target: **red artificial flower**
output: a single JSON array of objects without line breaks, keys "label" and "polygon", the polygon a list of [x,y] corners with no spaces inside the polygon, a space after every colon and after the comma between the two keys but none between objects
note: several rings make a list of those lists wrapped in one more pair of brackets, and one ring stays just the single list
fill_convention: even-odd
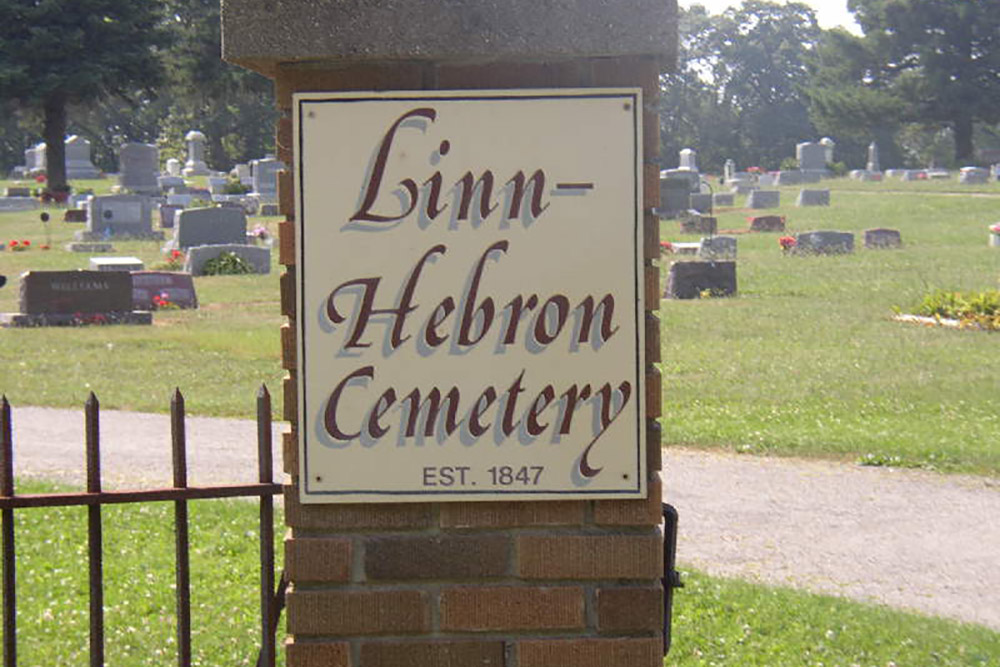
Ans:
[{"label": "red artificial flower", "polygon": [[47,244],[42,244],[44,245],[39,246],[41,250],[49,250],[50,248],[51,247]]},{"label": "red artificial flower", "polygon": [[660,247],[661,251],[669,252],[673,252],[673,247],[671,241],[660,241]]},{"label": "red artificial flower", "polygon": [[18,246],[18,241],[14,240],[11,240],[9,244],[10,248],[14,248]]},{"label": "red artificial flower", "polygon": [[47,179],[45,174],[39,174],[39,175],[35,177],[35,181],[38,183],[45,183]]},{"label": "red artificial flower", "polygon": [[23,246],[27,247],[31,245],[31,242],[28,240],[22,240],[21,242]]},{"label": "red artificial flower", "polygon": [[783,250],[787,250],[796,246],[797,242],[795,238],[790,236],[783,236],[778,238],[778,242],[780,246]]},{"label": "red artificial flower", "polygon": [[179,250],[175,249],[171,251],[171,259],[174,260],[180,259],[183,255],[183,253]]}]

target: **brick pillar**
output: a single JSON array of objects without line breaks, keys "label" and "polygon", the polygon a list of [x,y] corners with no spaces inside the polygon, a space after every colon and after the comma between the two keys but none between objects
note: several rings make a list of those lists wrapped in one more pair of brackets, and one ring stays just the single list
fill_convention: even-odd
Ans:
[{"label": "brick pillar", "polygon": [[284,440],[284,468],[293,480],[285,495],[285,567],[291,584],[287,600],[287,667],[660,667],[663,619],[660,445],[661,382],[654,364],[660,360],[658,238],[659,122],[657,112],[660,70],[672,66],[676,42],[676,4],[670,0],[623,0],[618,7],[590,0],[548,6],[527,0],[507,0],[505,9],[486,2],[445,8],[445,1],[412,0],[410,19],[386,30],[387,3],[373,0],[360,18],[343,12],[338,3],[319,5],[295,1],[223,0],[223,56],[273,77],[280,113],[276,135],[278,159],[293,166],[292,97],[295,92],[536,88],[640,87],[643,92],[643,112],[646,407],[648,498],[640,500],[594,500],[305,505],[299,502],[297,450],[295,220],[292,174],[285,172],[279,177],[280,241],[282,312],[289,320],[282,330],[283,363],[288,372],[284,387],[284,416],[292,425]]},{"label": "brick pillar", "polygon": [[[659,64],[655,58],[580,59],[561,63],[364,65],[331,69],[307,65],[279,65],[275,78],[280,117],[277,134],[278,159],[293,165],[290,112],[293,92],[311,91],[471,89],[475,88],[642,87],[644,98],[644,187],[646,280],[647,438],[649,493],[647,500],[627,500],[340,505],[302,505],[294,481],[285,494],[286,521],[290,529],[285,545],[286,570],[289,577],[287,666],[292,667],[422,667],[475,665],[521,667],[652,667],[662,663],[662,554],[659,414],[661,402],[659,371],[651,364],[659,361],[659,271],[652,263],[659,256],[658,221],[652,211],[658,204],[659,141],[657,107]],[[294,215],[290,173],[280,179],[279,195],[282,213],[280,262],[288,268],[282,280],[283,313],[290,319],[282,333],[286,378],[284,411],[294,430],[285,436],[285,471],[297,480],[295,369]]]}]

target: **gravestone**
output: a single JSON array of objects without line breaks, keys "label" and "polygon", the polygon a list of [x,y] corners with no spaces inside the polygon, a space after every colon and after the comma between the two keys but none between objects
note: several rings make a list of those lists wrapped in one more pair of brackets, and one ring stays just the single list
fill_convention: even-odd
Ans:
[{"label": "gravestone", "polygon": [[854,237],[853,233],[824,230],[800,233],[796,237],[795,252],[799,254],[810,254],[829,255],[854,253]]},{"label": "gravestone", "polygon": [[865,230],[864,235],[864,246],[868,249],[894,249],[902,247],[901,233],[897,229],[877,228]]},{"label": "gravestone", "polygon": [[194,199],[193,195],[185,193],[182,194],[178,193],[173,194],[168,194],[166,198],[166,204],[173,206],[177,206],[183,208],[190,206]]},{"label": "gravestone", "polygon": [[665,177],[661,174],[659,181],[659,205],[658,212],[661,217],[668,218],[674,218],[680,213],[687,211],[690,207],[691,185],[689,179],[678,177]]},{"label": "gravestone", "polygon": [[225,189],[229,182],[227,177],[211,176],[207,178],[209,192],[213,195],[218,195],[225,194]]},{"label": "gravestone", "polygon": [[259,216],[278,216],[280,213],[279,208],[277,203],[261,203],[259,209]]},{"label": "gravestone", "polygon": [[89,261],[90,269],[103,272],[112,271],[126,271],[131,272],[144,270],[144,263],[139,258],[133,257],[92,257]]},{"label": "gravestone", "polygon": [[32,177],[46,171],[46,145],[44,142],[35,145],[25,150],[24,154],[25,158],[25,170],[27,175]]},{"label": "gravestone", "polygon": [[719,259],[728,259],[735,260],[737,257],[737,238],[732,236],[714,236],[701,239],[700,245],[698,251],[698,256],[704,259],[714,260]]},{"label": "gravestone", "polygon": [[877,143],[873,141],[868,148],[868,158],[866,166],[866,171],[873,173],[881,172],[879,153],[879,149]]},{"label": "gravestone", "polygon": [[797,199],[796,206],[800,207],[821,206],[830,206],[830,189],[824,189],[816,190],[804,189],[800,191]]},{"label": "gravestone", "polygon": [[901,169],[889,169],[884,171],[885,178],[901,178],[907,170]]},{"label": "gravestone", "polygon": [[757,179],[757,186],[760,188],[765,188],[774,187],[776,183],[776,178],[774,174],[768,173],[760,173]]},{"label": "gravestone", "polygon": [[713,199],[713,206],[724,207],[732,207],[735,203],[735,198],[733,193],[716,193],[712,195]]},{"label": "gravestone", "polygon": [[825,165],[833,164],[835,160],[835,153],[836,143],[830,137],[824,137],[818,142],[824,147],[824,153]]},{"label": "gravestone", "polygon": [[735,161],[731,159],[727,159],[724,164],[724,173],[723,177],[725,182],[727,182],[733,179],[736,172],[736,165]]},{"label": "gravestone", "polygon": [[679,169],[688,170],[698,172],[697,159],[697,153],[692,149],[686,148],[679,151]]},{"label": "gravestone", "polygon": [[803,184],[804,179],[803,172],[798,170],[788,170],[784,171],[780,171],[775,175],[774,186],[791,186]]},{"label": "gravestone", "polygon": [[87,253],[105,253],[114,251],[113,244],[105,242],[73,242],[66,244],[65,249],[70,252]]},{"label": "gravestone", "polygon": [[755,216],[750,219],[749,231],[754,232],[784,232],[786,227],[785,219],[783,216],[769,215],[764,216]]},{"label": "gravestone", "polygon": [[204,268],[206,263],[224,253],[232,253],[240,257],[253,269],[253,273],[260,274],[270,274],[270,248],[266,247],[232,243],[234,244],[216,244],[195,246],[188,249],[185,260],[184,271],[194,276],[204,275]]},{"label": "gravestone", "polygon": [[0,212],[25,211],[36,210],[39,206],[39,202],[32,197],[0,197]]},{"label": "gravestone", "polygon": [[175,224],[175,220],[178,212],[184,210],[184,207],[179,205],[166,203],[158,205],[160,226],[163,229],[172,229]]},{"label": "gravestone", "polygon": [[952,175],[950,171],[946,169],[928,169],[926,173],[927,178],[933,180],[947,180],[951,179]]},{"label": "gravestone", "polygon": [[157,178],[158,189],[162,192],[169,192],[185,188],[187,184],[181,176],[162,175]]},{"label": "gravestone", "polygon": [[689,209],[697,211],[701,213],[710,215],[713,211],[713,204],[714,200],[712,194],[708,194],[692,193],[689,198]]},{"label": "gravestone", "polygon": [[213,208],[186,209],[178,212],[175,218],[175,237],[166,245],[170,249],[179,249],[184,250],[194,246],[229,244],[244,244],[246,240],[246,217],[242,210],[231,208]]},{"label": "gravestone", "polygon": [[32,193],[31,188],[26,186],[8,186],[5,190],[5,197],[31,197]]},{"label": "gravestone", "polygon": [[748,194],[757,189],[757,188],[751,180],[747,179],[743,180],[736,179],[726,183],[731,186],[730,190],[730,194],[742,196]]},{"label": "gravestone", "polygon": [[690,261],[672,262],[669,269],[664,298],[675,299],[692,299],[699,298],[704,294],[714,297],[737,295],[736,261],[722,260],[724,261]]},{"label": "gravestone", "polygon": [[690,212],[680,221],[680,232],[688,234],[697,234],[714,235],[717,231],[717,220],[715,217],[699,214],[695,212]]},{"label": "gravestone", "polygon": [[286,168],[282,162],[272,157],[267,157],[252,162],[252,180],[253,192],[258,195],[261,201],[271,203],[275,201],[277,194],[277,173]]},{"label": "gravestone", "polygon": [[151,313],[132,310],[132,275],[123,271],[106,272],[90,271],[30,271],[21,275],[19,313],[0,315],[0,323],[10,326],[29,326],[126,323],[135,324],[151,324]]},{"label": "gravestone", "polygon": [[252,178],[250,165],[245,163],[237,163],[229,174],[236,179],[241,185],[248,186],[252,186],[253,183]]},{"label": "gravestone", "polygon": [[152,195],[161,192],[158,180],[159,158],[159,150],[155,145],[131,142],[122,145],[119,152],[119,159],[120,167],[119,182],[123,190],[133,193]]},{"label": "gravestone", "polygon": [[192,276],[188,273],[157,271],[139,271],[132,273],[132,301],[134,310],[152,310],[155,306],[153,298],[157,296],[165,298],[172,304],[182,309],[198,309],[198,301]]},{"label": "gravestone", "polygon": [[127,237],[142,238],[162,238],[162,233],[152,231],[152,212],[155,200],[142,195],[110,195],[108,196],[92,196],[88,201],[86,230],[76,233],[76,240],[88,241]]},{"label": "gravestone", "polygon": [[746,206],[747,208],[756,209],[776,208],[780,206],[780,192],[776,190],[753,190],[748,195]]},{"label": "gravestone", "polygon": [[927,180],[927,175],[925,171],[921,170],[904,170],[900,180],[908,182],[923,180]]},{"label": "gravestone", "polygon": [[66,140],[65,145],[66,178],[71,180],[82,179],[96,179],[101,177],[101,172],[91,163],[91,144],[87,139],[73,134]]},{"label": "gravestone", "polygon": [[173,158],[167,158],[165,165],[165,175],[172,177],[182,177],[182,165],[179,159]]},{"label": "gravestone", "polygon": [[73,208],[65,210],[63,217],[63,221],[67,223],[87,223],[87,209],[83,208],[79,209],[71,209]]},{"label": "gravestone", "polygon": [[989,170],[977,167],[965,167],[960,170],[959,182],[963,184],[976,185],[989,183]]},{"label": "gravestone", "polygon": [[832,161],[827,159],[828,152],[828,148],[821,143],[809,142],[803,142],[796,145],[796,157],[800,171],[819,174],[827,174],[827,164]]},{"label": "gravestone", "polygon": [[191,130],[185,136],[185,140],[187,148],[187,159],[182,174],[186,177],[206,175],[210,173],[204,158],[206,138],[202,132],[195,130]]}]

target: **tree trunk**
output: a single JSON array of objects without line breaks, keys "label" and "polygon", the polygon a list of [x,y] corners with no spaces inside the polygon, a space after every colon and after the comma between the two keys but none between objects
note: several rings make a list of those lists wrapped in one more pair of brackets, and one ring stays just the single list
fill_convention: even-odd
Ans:
[{"label": "tree trunk", "polygon": [[957,167],[972,165],[974,158],[973,133],[973,120],[969,115],[954,119],[954,128],[955,154]]},{"label": "tree trunk", "polygon": [[46,97],[43,103],[44,119],[43,137],[46,144],[46,159],[47,189],[51,192],[64,192],[68,190],[66,174],[65,136],[67,123],[66,104],[66,97],[62,93],[56,92]]}]

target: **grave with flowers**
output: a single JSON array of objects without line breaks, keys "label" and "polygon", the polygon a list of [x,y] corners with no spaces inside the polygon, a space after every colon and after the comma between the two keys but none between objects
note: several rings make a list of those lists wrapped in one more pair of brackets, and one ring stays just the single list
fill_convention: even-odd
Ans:
[{"label": "grave with flowers", "polygon": [[0,313],[0,326],[24,327],[35,326],[67,326],[93,324],[151,324],[152,319],[151,312],[133,309],[132,284],[132,274],[127,271],[28,271],[20,277],[19,313]]}]

